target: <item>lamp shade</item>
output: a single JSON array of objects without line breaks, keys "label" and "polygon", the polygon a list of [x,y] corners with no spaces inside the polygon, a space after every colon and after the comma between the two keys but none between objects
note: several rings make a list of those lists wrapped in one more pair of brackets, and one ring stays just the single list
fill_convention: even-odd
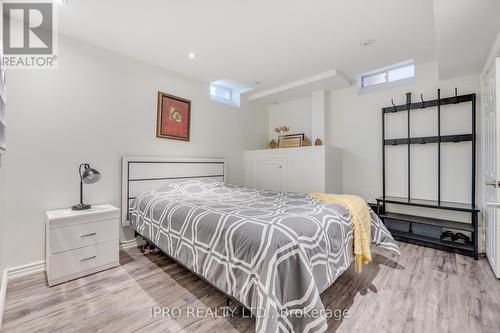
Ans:
[{"label": "lamp shade", "polygon": [[82,179],[83,183],[87,184],[91,184],[95,183],[100,180],[101,176],[101,174],[96,170],[87,166],[86,166],[82,174]]}]

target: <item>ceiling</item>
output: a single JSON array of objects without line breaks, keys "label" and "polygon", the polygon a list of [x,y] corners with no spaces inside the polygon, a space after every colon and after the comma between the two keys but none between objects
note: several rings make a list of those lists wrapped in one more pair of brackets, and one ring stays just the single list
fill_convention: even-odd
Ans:
[{"label": "ceiling", "polygon": [[248,100],[266,104],[275,104],[311,96],[311,93],[315,91],[322,90],[331,91],[349,87],[351,82],[335,69],[321,74],[308,77],[300,80],[277,86],[267,90],[261,90],[257,92],[253,91],[248,95]]},{"label": "ceiling", "polygon": [[441,79],[479,72],[485,64],[487,58],[500,27],[500,0],[483,0],[479,1],[469,0],[435,0],[434,4],[436,35],[437,48],[438,52],[437,57],[439,64],[439,74]]},{"label": "ceiling", "polygon": [[[225,78],[253,86],[256,81],[262,81],[253,93],[336,69],[352,81],[361,72],[414,58],[417,64],[437,59],[435,21],[433,0],[255,0],[251,1],[235,0],[69,0],[69,6],[59,6],[59,29],[64,34],[165,68],[181,74],[207,82]],[[375,39],[377,43],[368,47],[360,47],[360,42],[367,39]],[[190,52],[197,54],[194,59],[187,58]],[[472,52],[468,48],[463,47],[465,52]],[[458,35],[461,31],[451,31]],[[469,0],[470,5],[477,2]]]}]

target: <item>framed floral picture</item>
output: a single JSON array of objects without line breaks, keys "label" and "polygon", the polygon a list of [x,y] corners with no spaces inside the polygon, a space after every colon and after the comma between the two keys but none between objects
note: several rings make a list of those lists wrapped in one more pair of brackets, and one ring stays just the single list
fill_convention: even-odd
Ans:
[{"label": "framed floral picture", "polygon": [[173,139],[177,140],[190,141],[190,121],[191,103],[189,100],[161,92],[158,92],[157,121],[156,136],[159,138]]}]

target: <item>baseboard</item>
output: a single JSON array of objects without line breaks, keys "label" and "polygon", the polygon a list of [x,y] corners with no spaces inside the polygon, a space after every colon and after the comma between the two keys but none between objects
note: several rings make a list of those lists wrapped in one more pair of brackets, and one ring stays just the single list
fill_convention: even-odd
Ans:
[{"label": "baseboard", "polygon": [[120,248],[122,249],[126,249],[130,248],[137,247],[142,244],[137,241],[136,239],[131,239],[133,240],[121,241],[120,244]]},{"label": "baseboard", "polygon": [[4,270],[0,277],[0,328],[1,330],[3,314],[7,288],[8,278],[7,270]]},{"label": "baseboard", "polygon": [[1,328],[7,289],[7,287],[9,280],[14,278],[45,271],[45,261],[39,261],[19,266],[5,269],[1,277],[0,284],[0,328]]},{"label": "baseboard", "polygon": [[8,280],[15,278],[45,271],[45,261],[43,260],[19,266],[6,269],[8,278]]}]

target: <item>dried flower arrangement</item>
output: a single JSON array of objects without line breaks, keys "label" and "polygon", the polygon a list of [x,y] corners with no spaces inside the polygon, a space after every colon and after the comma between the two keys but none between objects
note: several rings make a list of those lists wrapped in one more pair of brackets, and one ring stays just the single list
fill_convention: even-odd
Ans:
[{"label": "dried flower arrangement", "polygon": [[283,132],[284,133],[288,132],[289,131],[289,127],[287,126],[279,126],[281,127],[276,127],[274,130],[278,135]]},{"label": "dried flower arrangement", "polygon": [[[283,126],[285,125],[274,128],[274,132],[277,133],[278,142],[281,133],[285,133],[289,131],[291,129],[287,126]],[[271,143],[270,141],[268,147],[272,149],[274,148],[278,148],[278,144],[275,140],[271,140]]]}]

